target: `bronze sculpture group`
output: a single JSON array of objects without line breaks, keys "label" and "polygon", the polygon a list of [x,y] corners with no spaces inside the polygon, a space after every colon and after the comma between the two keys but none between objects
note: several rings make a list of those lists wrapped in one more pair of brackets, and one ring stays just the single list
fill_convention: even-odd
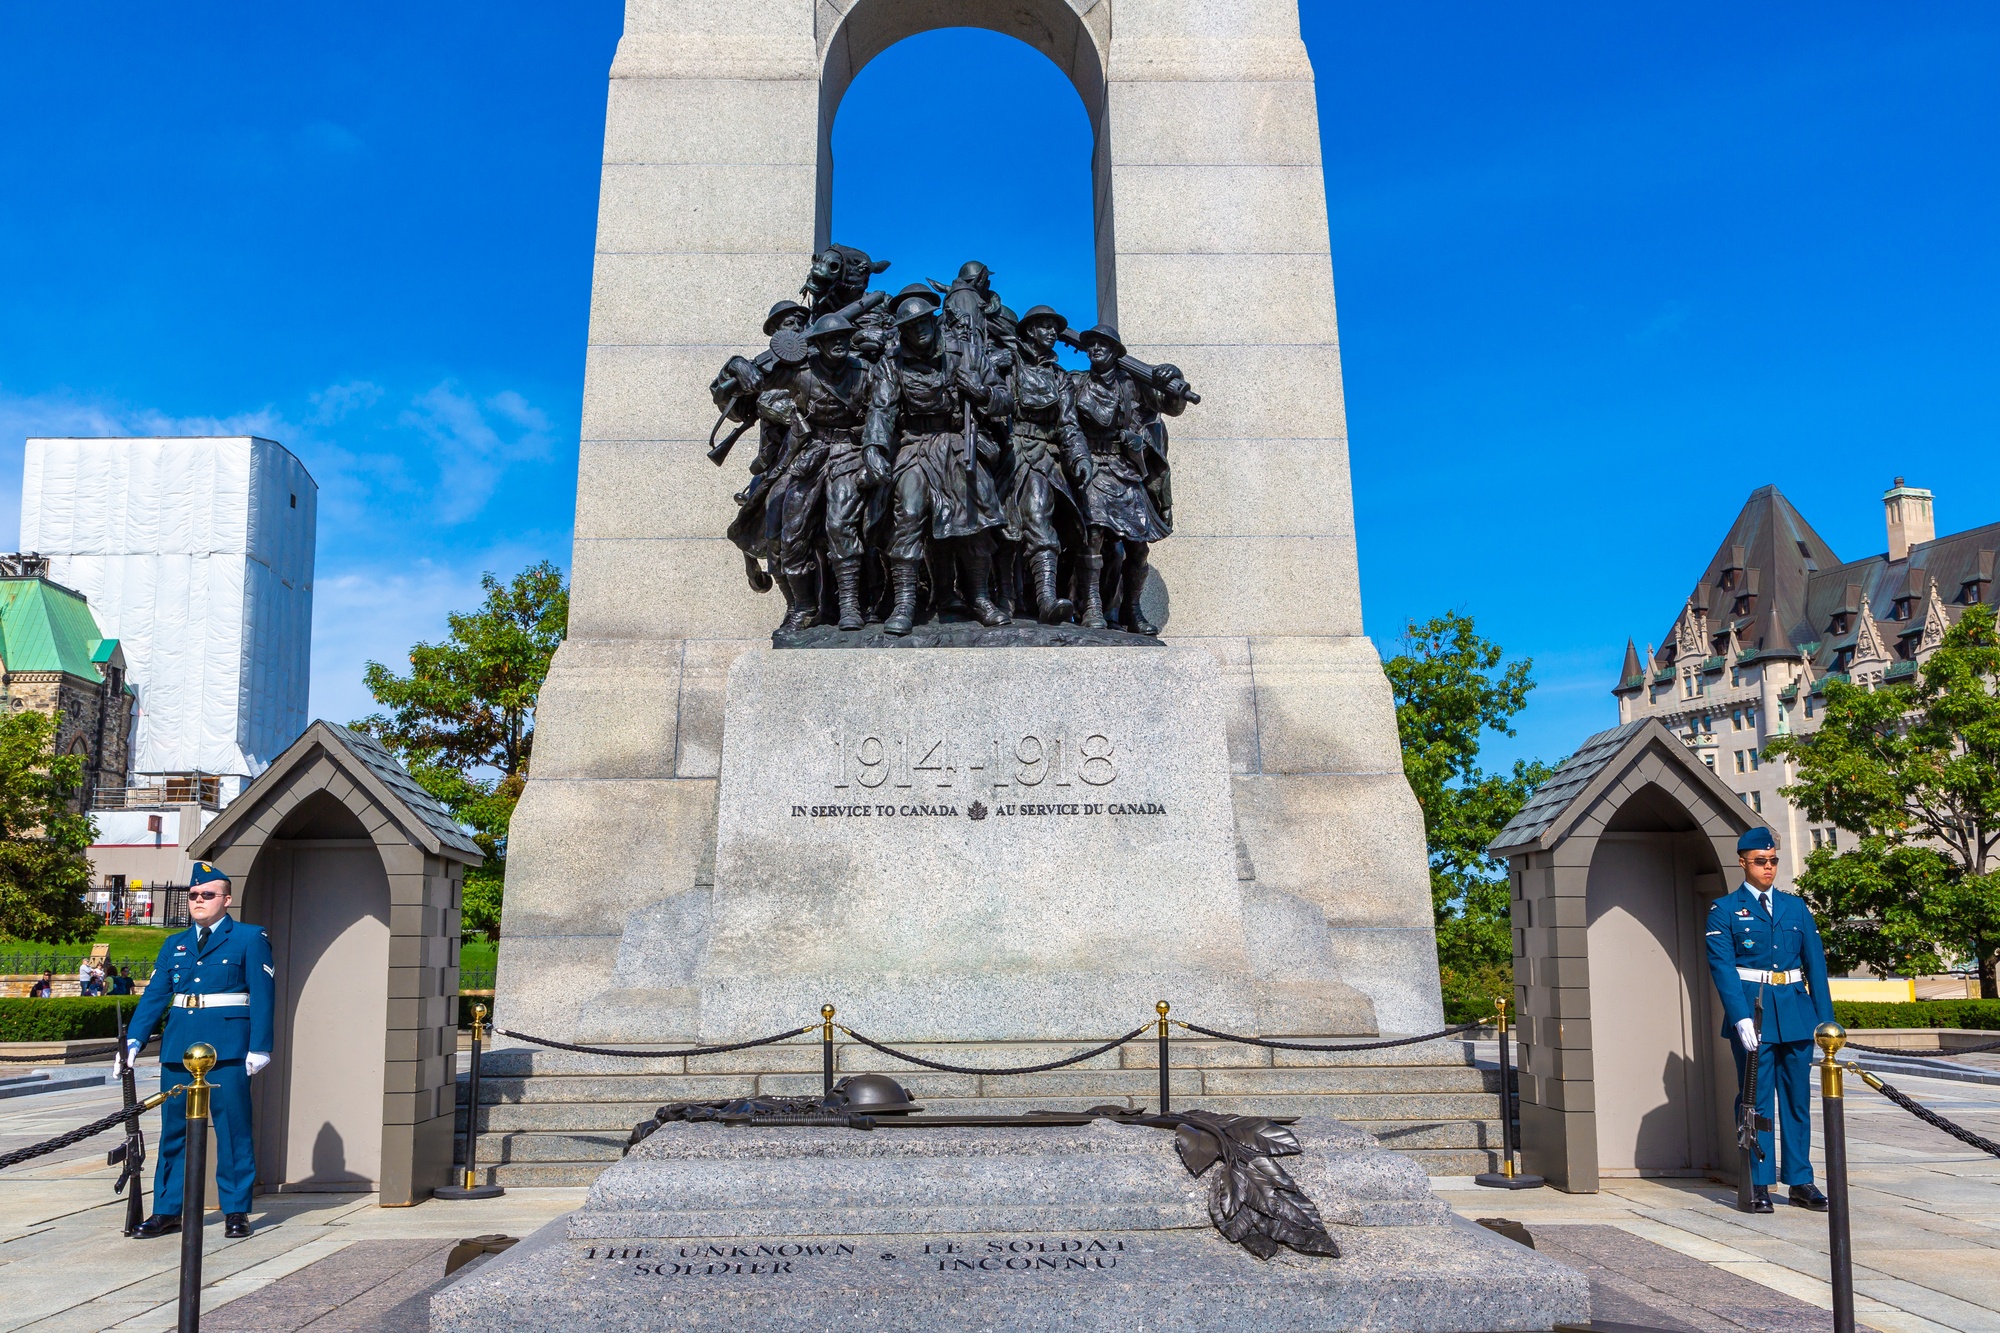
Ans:
[{"label": "bronze sculpture group", "polygon": [[[720,467],[739,438],[755,428],[758,447],[728,535],[740,548],[753,589],[781,588],[787,607],[780,635],[828,622],[855,631],[878,619],[885,634],[906,636],[921,618],[967,617],[993,628],[1030,613],[1040,622],[1158,634],[1139,609],[1152,543],[1171,533],[1172,499],[1164,418],[1199,400],[1177,367],[1138,362],[1107,324],[1077,334],[1046,304],[1017,316],[995,294],[986,265],[969,261],[951,284],[913,283],[893,296],[866,287],[888,265],[850,247],[832,246],[816,255],[798,300],[779,301],[764,321],[770,347],[755,357],[732,356],[710,386],[719,413],[708,456]],[[1055,358],[1058,341],[1084,352],[1089,369],[1068,371]]]}]

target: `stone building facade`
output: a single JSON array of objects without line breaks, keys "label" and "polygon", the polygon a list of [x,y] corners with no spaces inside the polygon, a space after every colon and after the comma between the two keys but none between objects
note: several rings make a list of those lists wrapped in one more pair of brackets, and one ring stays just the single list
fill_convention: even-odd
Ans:
[{"label": "stone building facade", "polygon": [[1810,823],[1781,793],[1796,777],[1792,763],[1765,758],[1763,748],[1776,735],[1812,732],[1819,724],[1827,681],[1841,680],[1872,687],[1909,679],[1938,645],[1949,627],[1971,604],[1993,604],[2000,523],[1936,537],[1932,491],[1908,486],[1900,476],[1883,496],[1887,551],[1844,562],[1773,485],[1753,491],[1658,647],[1648,643],[1643,655],[1630,639],[1615,693],[1621,723],[1656,717],[1780,835],[1784,859],[1780,881],[1789,885],[1814,847],[1843,844],[1854,835]]},{"label": "stone building facade", "polygon": [[84,596],[47,578],[47,562],[38,556],[0,556],[0,707],[9,712],[31,711],[62,714],[56,738],[57,753],[84,757],[84,786],[76,799],[87,809],[98,790],[125,785],[134,717],[134,694],[126,680],[125,661],[118,641],[101,635]]}]

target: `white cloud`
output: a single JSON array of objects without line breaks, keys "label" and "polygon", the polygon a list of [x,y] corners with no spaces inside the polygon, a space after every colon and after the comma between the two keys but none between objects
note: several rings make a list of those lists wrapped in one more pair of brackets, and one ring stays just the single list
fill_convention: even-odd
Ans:
[{"label": "white cloud", "polygon": [[551,424],[546,415],[513,390],[503,391],[479,403],[446,380],[416,398],[412,408],[402,414],[402,423],[421,432],[430,440],[440,479],[434,507],[440,521],[450,524],[466,522],[485,508],[508,464],[547,456],[552,440]]},{"label": "white cloud", "polygon": [[315,409],[309,420],[312,424],[329,424],[339,420],[355,411],[370,407],[380,400],[385,391],[381,386],[368,381],[352,381],[335,385],[309,395]]}]

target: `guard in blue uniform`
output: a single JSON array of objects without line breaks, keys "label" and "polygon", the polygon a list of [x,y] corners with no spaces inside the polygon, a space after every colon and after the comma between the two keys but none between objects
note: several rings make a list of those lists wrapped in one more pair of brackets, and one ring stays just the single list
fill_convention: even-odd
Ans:
[{"label": "guard in blue uniform", "polygon": [[[1722,1032],[1730,1041],[1740,1082],[1734,1110],[1741,1121],[1742,1081],[1750,1058],[1757,1059],[1756,1113],[1782,1133],[1782,1165],[1778,1162],[1769,1128],[1760,1130],[1761,1156],[1752,1164],[1753,1212],[1772,1213],[1769,1186],[1782,1179],[1794,1204],[1821,1212],[1828,1204],[1815,1183],[1810,1157],[1810,1086],[1814,1027],[1833,1020],[1823,947],[1813,915],[1799,896],[1772,890],[1778,867],[1777,838],[1768,828],[1753,828],[1738,840],[1743,884],[1710,907],[1706,937],[1709,965],[1724,1011]],[[1763,998],[1761,1032],[1754,1017],[1757,995]]]},{"label": "guard in blue uniform", "polygon": [[[274,971],[272,950],[264,928],[234,921],[227,913],[232,901],[229,877],[208,862],[196,862],[190,875],[189,928],[168,937],[160,950],[152,977],[128,1027],[127,1061],[131,1061],[164,1018],[166,1024],[161,1049],[161,1091],[192,1082],[192,1076],[179,1061],[190,1046],[201,1041],[214,1048],[218,1061],[207,1077],[212,1085],[211,1116],[217,1143],[216,1178],[228,1238],[250,1235],[249,1216],[255,1173],[249,1078],[269,1063],[273,1043]],[[137,1228],[138,1237],[155,1237],[179,1231],[183,1199],[183,1156],[186,1133],[184,1097],[163,1102],[152,1216]]]}]

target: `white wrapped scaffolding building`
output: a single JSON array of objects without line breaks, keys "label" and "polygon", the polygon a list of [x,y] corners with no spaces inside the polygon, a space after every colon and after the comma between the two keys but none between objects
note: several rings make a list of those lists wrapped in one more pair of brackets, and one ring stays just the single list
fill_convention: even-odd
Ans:
[{"label": "white wrapped scaffolding building", "polygon": [[26,441],[20,545],[49,557],[52,579],[83,594],[105,635],[120,639],[139,704],[132,762],[136,788],[150,786],[148,775],[215,775],[224,803],[302,733],[307,723],[317,486],[300,461],[275,441],[253,437],[210,438],[32,438]]}]

